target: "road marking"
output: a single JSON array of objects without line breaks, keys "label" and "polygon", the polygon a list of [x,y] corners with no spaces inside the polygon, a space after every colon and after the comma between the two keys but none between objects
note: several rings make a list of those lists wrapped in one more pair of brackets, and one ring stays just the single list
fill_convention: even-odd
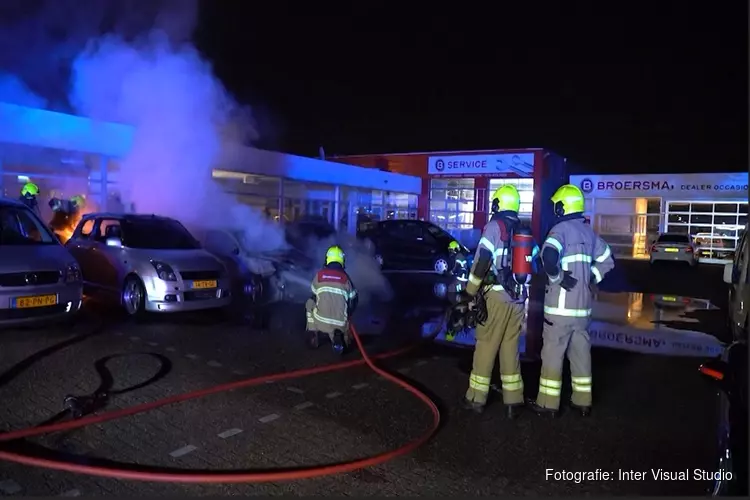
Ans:
[{"label": "road marking", "polygon": [[65,497],[76,497],[81,496],[81,494],[80,490],[76,489],[72,489],[61,494],[60,496]]},{"label": "road marking", "polygon": [[187,445],[170,453],[170,456],[174,458],[178,458],[188,454],[196,450],[198,448],[195,446],[191,445]]},{"label": "road marking", "polygon": [[218,437],[224,439],[238,434],[242,432],[244,430],[236,428],[232,428],[234,429],[229,429],[218,434]]},{"label": "road marking", "polygon": [[200,357],[198,355],[194,354],[186,354],[185,357],[192,360],[196,360]]},{"label": "road marking", "polygon": [[428,362],[424,360],[421,360],[415,364],[415,367],[418,367],[426,365]]},{"label": "road marking", "polygon": [[304,402],[294,406],[294,409],[299,410],[303,410],[311,407],[315,405],[313,403],[308,401],[309,402]]},{"label": "road marking", "polygon": [[0,481],[0,491],[10,495],[17,493],[22,491],[22,487],[17,483],[11,479]]},{"label": "road marking", "polygon": [[362,389],[370,385],[367,383],[361,383],[352,386],[353,389],[358,390]]},{"label": "road marking", "polygon": [[221,367],[224,365],[216,361],[212,360],[208,362],[207,361],[207,365],[213,367]]},{"label": "road marking", "polygon": [[148,342],[148,346],[149,345],[153,347],[159,346],[159,343],[155,342]]},{"label": "road marking", "polygon": [[332,399],[340,396],[343,394],[340,392],[333,392],[326,394],[325,398]]},{"label": "road marking", "polygon": [[172,346],[168,346],[167,348],[166,346],[166,351],[171,352],[176,352],[177,350],[176,348]]},{"label": "road marking", "polygon": [[139,341],[141,340],[140,337],[135,336],[131,336],[130,339],[132,341]]},{"label": "road marking", "polygon": [[269,414],[269,415],[259,418],[260,423],[269,423],[281,417],[277,414]]},{"label": "road marking", "polygon": [[405,374],[409,372],[410,370],[410,368],[406,367],[407,368],[402,368],[397,370],[397,372],[402,373],[400,374]]},{"label": "road marking", "polygon": [[241,376],[246,374],[247,373],[241,370],[235,370],[231,372],[236,375],[240,375]]},{"label": "road marking", "polygon": [[304,394],[304,391],[298,388],[294,387],[287,387],[287,391],[299,394]]}]

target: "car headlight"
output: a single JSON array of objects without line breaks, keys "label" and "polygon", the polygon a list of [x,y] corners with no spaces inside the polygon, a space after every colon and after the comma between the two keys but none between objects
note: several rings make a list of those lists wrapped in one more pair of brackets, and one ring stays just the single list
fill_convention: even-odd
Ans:
[{"label": "car headlight", "polygon": [[71,283],[80,282],[82,278],[80,268],[77,263],[71,263],[66,266],[64,278],[66,283]]},{"label": "car headlight", "polygon": [[152,265],[156,271],[159,278],[165,281],[177,281],[176,275],[171,267],[163,262],[157,261],[150,261]]}]

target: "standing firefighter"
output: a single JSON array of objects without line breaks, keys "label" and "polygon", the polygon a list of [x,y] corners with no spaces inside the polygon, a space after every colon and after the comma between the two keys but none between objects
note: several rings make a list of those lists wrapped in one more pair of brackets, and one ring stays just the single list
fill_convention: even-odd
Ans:
[{"label": "standing firefighter", "polygon": [[572,391],[571,406],[585,416],[589,415],[592,402],[591,346],[588,331],[592,305],[592,295],[591,284],[598,284],[614,266],[609,246],[594,232],[583,216],[584,206],[584,195],[578,187],[569,184],[560,187],[552,197],[557,222],[551,229],[542,247],[542,260],[548,283],[545,295],[542,358],[542,368],[537,399],[531,403],[532,409],[539,414],[555,417],[559,409],[562,380],[563,359],[566,353],[570,362]]},{"label": "standing firefighter", "polygon": [[[509,255],[511,235],[521,227],[518,215],[521,196],[513,185],[505,185],[494,192],[491,199],[493,215],[483,231],[470,273],[465,293],[475,301],[473,308],[486,309],[486,313],[478,312],[477,316],[482,318],[476,328],[476,345],[468,389],[464,401],[464,408],[478,412],[483,411],[489,395],[491,376],[495,361],[495,357],[499,355],[503,400],[508,418],[514,418],[518,408],[524,403],[519,354],[519,343],[524,315],[524,303],[527,297],[525,283],[519,283],[510,267]],[[529,265],[531,260],[531,248],[529,248]]]},{"label": "standing firefighter", "polygon": [[345,270],[345,255],[340,246],[332,246],[327,251],[325,261],[325,267],[316,274],[311,286],[313,296],[306,303],[307,330],[311,348],[317,348],[319,344],[320,334],[326,334],[331,341],[334,351],[339,354],[343,354],[350,343],[349,319],[357,304],[357,292],[351,280]]},{"label": "standing firefighter", "polygon": [[448,249],[454,263],[451,273],[454,279],[453,285],[452,289],[456,292],[459,292],[463,290],[467,284],[469,271],[468,272],[466,257],[461,251],[460,244],[455,240],[450,242]]},{"label": "standing firefighter", "polygon": [[39,216],[41,216],[40,210],[37,199],[40,192],[39,187],[35,184],[31,182],[27,182],[21,189],[21,194],[19,200],[26,205],[31,209]]}]

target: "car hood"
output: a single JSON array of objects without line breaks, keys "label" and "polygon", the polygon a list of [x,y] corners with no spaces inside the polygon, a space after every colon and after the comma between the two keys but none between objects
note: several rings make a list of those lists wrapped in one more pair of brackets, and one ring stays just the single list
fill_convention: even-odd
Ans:
[{"label": "car hood", "polygon": [[167,264],[177,271],[223,270],[224,267],[220,260],[205,250],[201,249],[185,250],[162,250],[140,249],[128,249],[128,254],[140,260],[150,261],[149,260],[159,261]]},{"label": "car hood", "polygon": [[58,244],[50,244],[48,245],[4,245],[0,246],[0,273],[28,272],[44,270],[61,270],[67,265],[76,261],[69,252],[62,246]]}]

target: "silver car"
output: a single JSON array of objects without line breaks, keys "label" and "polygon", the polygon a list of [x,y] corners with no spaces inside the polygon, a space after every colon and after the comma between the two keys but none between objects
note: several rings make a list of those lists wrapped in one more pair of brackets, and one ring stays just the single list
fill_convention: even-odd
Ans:
[{"label": "silver car", "polygon": [[43,222],[27,207],[18,201],[0,198],[0,325],[7,326],[70,319],[79,311],[82,301],[82,290],[81,271],[75,260]]},{"label": "silver car", "polygon": [[226,307],[231,303],[230,281],[226,268],[217,258],[201,248],[200,244],[182,224],[174,219],[152,215],[105,213],[91,213],[82,218],[66,246],[80,264],[86,293],[97,299],[122,305],[130,316],[139,316],[146,312],[183,312]]},{"label": "silver car", "polygon": [[688,234],[674,233],[662,233],[650,248],[650,263],[661,262],[682,262],[686,263],[692,267],[698,263],[697,249],[698,245],[693,242]]}]

